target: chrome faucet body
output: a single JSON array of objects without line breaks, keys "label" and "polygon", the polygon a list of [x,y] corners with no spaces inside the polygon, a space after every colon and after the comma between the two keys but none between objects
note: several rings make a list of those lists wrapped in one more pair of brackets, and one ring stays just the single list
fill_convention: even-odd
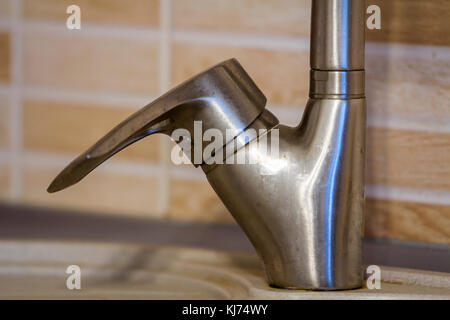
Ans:
[{"label": "chrome faucet body", "polygon": [[[364,0],[313,0],[312,13],[310,96],[300,124],[296,128],[281,125],[276,117],[265,109],[266,98],[235,59],[228,60],[209,69],[180,85],[128,118],[65,168],[51,184],[48,191],[54,192],[76,183],[101,163],[130,144],[148,135],[159,132],[170,135],[176,128],[186,128],[189,132],[193,132],[193,121],[201,120],[206,128],[231,129],[234,136],[224,141],[221,158],[253,156],[257,163],[237,164],[200,164],[209,182],[249,238],[263,262],[269,284],[283,288],[325,290],[351,289],[362,286],[362,270],[361,251],[364,210],[364,185],[366,112],[364,92]],[[265,137],[268,141],[276,131],[279,137],[278,157],[272,157],[258,148],[258,141]],[[228,150],[226,146],[246,135],[250,129],[266,129],[265,133],[243,142],[240,148]]]}]

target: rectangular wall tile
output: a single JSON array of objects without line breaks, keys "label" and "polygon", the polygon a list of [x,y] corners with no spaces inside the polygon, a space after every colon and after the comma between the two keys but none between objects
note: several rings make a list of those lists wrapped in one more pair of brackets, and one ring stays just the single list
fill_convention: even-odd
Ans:
[{"label": "rectangular wall tile", "polygon": [[56,89],[61,88],[136,93],[154,95],[158,90],[158,41],[153,41],[119,37],[107,37],[87,35],[81,35],[71,32],[54,32],[30,30],[24,35],[24,80],[27,85],[35,85],[52,87]]},{"label": "rectangular wall tile", "polygon": [[310,0],[290,0],[268,1],[240,0],[173,0],[173,7],[172,16],[174,28],[181,29],[195,29],[221,31],[250,32],[269,34],[294,35],[309,36],[310,22]]},{"label": "rectangular wall tile", "polygon": [[30,166],[24,167],[24,192],[23,201],[29,205],[34,205],[54,207],[65,209],[82,210],[103,213],[110,213],[125,216],[160,217],[157,206],[157,200],[159,196],[159,192],[158,179],[149,177],[137,176],[132,176],[98,170],[93,172],[81,182],[67,189],[57,193],[51,194],[47,193],[46,189],[61,168],[46,168]]},{"label": "rectangular wall tile", "polygon": [[[118,124],[132,114],[135,110],[128,108],[124,108],[94,104],[92,105],[72,103],[63,101],[59,102],[53,101],[39,101],[27,100],[24,104],[23,120],[24,128],[24,145],[27,150],[58,152],[74,154],[78,154],[84,151]],[[148,161],[158,159],[158,136],[152,136],[144,139],[128,147],[115,156],[114,158],[136,158]]]},{"label": "rectangular wall tile", "polygon": [[87,0],[77,0],[76,2],[68,0],[26,0],[24,3],[24,14],[26,18],[55,20],[65,24],[66,19],[69,15],[66,12],[66,8],[70,5],[75,4],[79,6],[81,10],[82,23],[87,22],[115,24],[155,26],[159,24],[159,4],[158,0],[134,0],[131,2],[120,0],[97,0],[93,1]]},{"label": "rectangular wall tile", "polygon": [[[217,31],[253,32],[268,34],[298,35],[309,37],[310,21],[310,0],[255,1],[251,0],[173,0],[173,27],[180,29],[195,29]],[[378,41],[441,45],[450,45],[450,39],[447,34],[450,27],[450,20],[447,13],[450,9],[450,2],[446,0],[366,0],[366,6],[377,5],[381,8],[381,30],[367,30],[367,39]]]},{"label": "rectangular wall tile", "polygon": [[388,122],[390,118],[400,118],[406,123],[410,123],[413,128],[415,123],[420,123],[422,127],[429,126],[430,130],[437,130],[448,127],[450,120],[449,104],[450,98],[450,81],[448,75],[450,71],[450,48],[419,46],[399,46],[373,43],[366,46],[366,87],[369,123],[372,117],[379,119],[377,123]]},{"label": "rectangular wall tile", "polygon": [[181,43],[182,42],[173,44],[172,59],[172,85],[177,84],[213,65],[230,58],[237,58],[242,65],[266,96],[269,104],[286,104],[303,105],[306,103],[309,87],[309,51],[303,51],[299,52],[256,48],[246,48],[242,47]]},{"label": "rectangular wall tile", "polygon": [[450,29],[450,21],[449,17],[450,7],[450,1],[446,0],[366,0],[367,6],[372,4],[380,6],[382,22],[381,30],[367,30],[367,36],[368,40],[373,40],[389,42],[397,42],[427,44],[438,45],[450,45],[450,38],[448,33]]},{"label": "rectangular wall tile", "polygon": [[206,180],[188,180],[176,178],[177,179],[171,179],[170,188],[169,218],[177,220],[186,221],[213,222],[219,222],[234,223],[234,220],[231,215],[222,203],[209,184]]},{"label": "rectangular wall tile", "polygon": [[10,107],[8,98],[0,95],[0,147],[5,148],[9,146],[10,136]]},{"label": "rectangular wall tile", "polygon": [[6,83],[10,81],[10,38],[9,33],[5,32],[0,32],[0,83]]},{"label": "rectangular wall tile", "polygon": [[371,184],[391,185],[414,188],[450,190],[450,133],[434,133],[382,128],[369,128],[367,134],[367,160],[366,181]]},{"label": "rectangular wall tile", "polygon": [[379,44],[368,44],[366,65],[367,77],[374,80],[388,82],[389,85],[394,85],[400,82],[405,81],[410,83],[423,84],[429,84],[449,89],[450,83],[448,76],[448,71],[450,68],[450,48],[436,48],[416,45],[418,46]]},{"label": "rectangular wall tile", "polygon": [[450,206],[396,201],[376,199],[368,199],[366,202],[366,213],[365,234],[368,236],[420,241],[437,242],[450,244]]},{"label": "rectangular wall tile", "polygon": [[[369,124],[374,123],[378,126],[395,126],[396,121],[401,123],[408,128],[421,130],[438,131],[449,131],[450,116],[449,107],[446,101],[450,101],[450,90],[442,87],[426,84],[418,84],[405,81],[398,82],[394,85],[390,85],[386,82],[369,79],[367,81],[367,87],[366,92]],[[393,122],[395,124],[388,124]]]},{"label": "rectangular wall tile", "polygon": [[7,201],[9,194],[10,179],[9,172],[9,167],[8,165],[4,163],[0,163],[0,201]]}]

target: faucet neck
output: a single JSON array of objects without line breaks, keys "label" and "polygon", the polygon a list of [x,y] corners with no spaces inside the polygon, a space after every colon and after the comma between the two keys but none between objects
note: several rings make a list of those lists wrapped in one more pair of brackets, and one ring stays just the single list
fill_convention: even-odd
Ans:
[{"label": "faucet neck", "polygon": [[310,98],[317,99],[358,99],[364,97],[364,55],[365,33],[364,15],[365,1],[359,0],[312,0],[311,52],[310,62],[311,66],[310,81]]},{"label": "faucet neck", "polygon": [[364,70],[364,56],[365,26],[364,22],[365,12],[365,1],[359,0],[312,0],[311,33],[311,58],[310,56],[311,69],[316,70],[337,71]]}]

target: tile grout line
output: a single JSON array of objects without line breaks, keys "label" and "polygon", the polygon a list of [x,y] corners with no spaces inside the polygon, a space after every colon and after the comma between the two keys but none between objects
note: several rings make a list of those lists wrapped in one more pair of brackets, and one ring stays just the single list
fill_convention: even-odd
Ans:
[{"label": "tile grout line", "polygon": [[173,35],[174,41],[216,45],[225,45],[237,47],[254,48],[262,48],[276,50],[309,51],[310,41],[309,37],[301,36],[288,36],[284,35],[270,36],[262,34],[257,34],[233,32],[212,31],[194,30],[174,30]]},{"label": "tile grout line", "polygon": [[[108,172],[123,175],[129,175],[139,177],[158,177],[160,174],[160,165],[156,162],[150,162],[146,160],[121,159],[117,159],[106,162],[96,169],[97,170],[103,172]],[[23,153],[22,162],[24,164],[36,168],[60,168],[66,166],[77,155],[67,154],[63,155],[46,151],[27,151]],[[5,155],[2,157],[6,158],[9,156]],[[0,148],[0,156],[2,152]]]},{"label": "tile grout line", "polygon": [[10,67],[11,73],[10,120],[10,128],[11,134],[10,141],[11,155],[10,159],[11,163],[10,166],[11,170],[10,181],[10,197],[13,202],[18,201],[23,196],[23,179],[22,156],[22,140],[23,136],[22,127],[22,80],[22,55],[23,51],[22,44],[22,27],[21,23],[22,7],[22,0],[10,1],[12,11],[11,28],[11,63]]},{"label": "tile grout line", "polygon": [[445,190],[429,189],[423,189],[403,187],[388,185],[376,185],[366,184],[365,189],[366,194],[366,198],[373,199],[384,199],[402,201],[408,202],[419,203],[442,205],[450,205],[450,191]]},{"label": "tile grout line", "polygon": [[[83,27],[77,31],[77,36],[94,37],[102,37],[130,39],[143,41],[147,40],[152,41],[157,41],[160,37],[160,32],[157,27],[144,27],[122,26],[111,24],[83,23]],[[62,35],[66,35],[67,29],[65,25],[60,23],[46,20],[27,19],[24,23],[24,27],[27,31],[36,32],[42,32],[56,34],[61,33]]]},{"label": "tile grout line", "polygon": [[[83,103],[88,104],[97,103],[102,104],[106,107],[110,108],[121,107],[119,108],[128,107],[137,109],[145,106],[157,96],[152,95],[141,95],[102,91],[72,90],[74,89],[61,89],[55,90],[51,87],[31,86],[24,86],[23,91],[25,99],[58,101],[65,102],[78,102],[80,107],[84,107]],[[0,92],[3,92],[2,88],[0,85]]]},{"label": "tile grout line", "polygon": [[[159,3],[160,34],[159,59],[159,93],[163,94],[170,89],[171,47],[170,39],[171,35],[171,0],[160,0]],[[161,168],[159,187],[158,209],[162,217],[167,217],[169,208],[170,194],[170,164],[168,161],[167,157],[170,145],[169,142],[165,136],[159,136],[159,161]]]}]

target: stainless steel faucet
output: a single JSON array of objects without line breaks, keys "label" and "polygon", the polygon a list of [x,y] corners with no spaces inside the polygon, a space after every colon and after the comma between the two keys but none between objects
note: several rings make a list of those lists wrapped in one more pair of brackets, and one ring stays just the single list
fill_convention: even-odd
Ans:
[{"label": "stainless steel faucet", "polygon": [[[352,289],[362,286],[362,268],[361,249],[364,208],[365,125],[366,113],[364,90],[364,0],[313,0],[312,14],[310,90],[309,99],[300,124],[296,127],[288,127],[280,124],[277,118],[265,108],[266,98],[235,59],[225,61],[188,80],[129,117],[72,162],[58,175],[48,188],[49,192],[59,191],[79,181],[101,163],[130,144],[152,133],[163,133],[171,135],[176,128],[185,128],[190,134],[194,133],[194,121],[202,121],[203,129],[215,128],[224,133],[231,130],[220,149],[219,156],[226,160],[235,157],[252,155],[257,163],[236,164],[200,163],[209,182],[251,241],[263,262],[269,284],[280,288],[324,290]],[[269,139],[278,133],[279,151],[276,158],[256,147],[263,137]],[[247,133],[254,129],[263,129],[260,134],[249,139]],[[202,142],[199,148],[204,149],[208,143]],[[192,149],[199,147],[192,141]],[[226,148],[231,145],[240,147]]]}]

